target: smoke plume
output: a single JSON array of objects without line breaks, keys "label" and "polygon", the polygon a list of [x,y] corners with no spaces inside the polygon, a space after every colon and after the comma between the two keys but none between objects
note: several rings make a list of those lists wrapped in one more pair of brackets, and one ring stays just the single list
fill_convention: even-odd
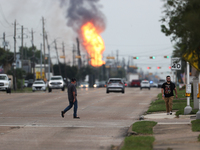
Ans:
[{"label": "smoke plume", "polygon": [[68,5],[69,6],[66,12],[66,17],[68,21],[67,22],[67,26],[72,27],[75,32],[80,32],[80,29],[82,25],[88,22],[92,22],[100,31],[101,33],[105,28],[105,17],[103,13],[99,10],[102,6],[98,4],[99,0],[69,0],[71,1],[65,0],[61,0],[61,7]]}]

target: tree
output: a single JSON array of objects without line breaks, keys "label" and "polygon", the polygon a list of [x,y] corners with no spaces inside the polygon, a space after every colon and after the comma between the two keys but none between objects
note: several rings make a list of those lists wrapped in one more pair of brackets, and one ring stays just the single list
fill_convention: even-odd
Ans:
[{"label": "tree", "polygon": [[3,65],[4,70],[6,73],[8,69],[9,71],[11,64],[12,66],[12,64],[14,60],[14,54],[8,50],[6,50],[0,47],[0,65]]},{"label": "tree", "polygon": [[200,61],[198,61],[200,58],[200,39],[199,41],[200,33],[200,1],[198,0],[165,0],[164,11],[165,15],[161,20],[162,24],[163,23],[161,26],[161,31],[167,36],[172,36],[171,40],[176,43],[175,50],[173,54],[175,56],[179,56],[186,60],[187,58],[186,56],[191,54],[193,58],[197,58],[199,69],[200,67]]},{"label": "tree", "polygon": [[[34,46],[35,47],[23,47],[23,59],[25,60],[26,59],[30,59],[32,62],[34,59],[34,52],[35,54],[35,63],[40,63],[40,50],[36,50],[38,49]],[[21,55],[22,50],[21,46],[19,50],[19,51]],[[42,53],[42,58],[44,58],[43,54]]]}]

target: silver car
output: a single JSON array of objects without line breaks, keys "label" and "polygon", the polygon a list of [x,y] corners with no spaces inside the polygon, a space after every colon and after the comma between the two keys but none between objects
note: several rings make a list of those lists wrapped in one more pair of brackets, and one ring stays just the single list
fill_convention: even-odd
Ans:
[{"label": "silver car", "polygon": [[110,78],[107,83],[106,89],[106,93],[113,92],[120,92],[124,93],[125,92],[125,88],[123,80],[120,78]]},{"label": "silver car", "polygon": [[33,83],[32,88],[32,90],[33,92],[38,91],[46,91],[46,87],[47,87],[46,83],[42,80],[37,80]]}]

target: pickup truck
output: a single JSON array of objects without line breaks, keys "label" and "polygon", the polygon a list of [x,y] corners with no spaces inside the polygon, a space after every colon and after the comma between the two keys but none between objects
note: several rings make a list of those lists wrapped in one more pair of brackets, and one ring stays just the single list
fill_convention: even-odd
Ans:
[{"label": "pickup truck", "polygon": [[6,91],[7,93],[11,93],[11,79],[9,78],[8,77],[6,74],[0,74],[0,91]]},{"label": "pickup truck", "polygon": [[62,76],[52,76],[48,84],[48,91],[51,92],[53,88],[54,89],[61,89],[63,92],[65,89],[65,84],[64,80],[66,79],[63,80]]}]

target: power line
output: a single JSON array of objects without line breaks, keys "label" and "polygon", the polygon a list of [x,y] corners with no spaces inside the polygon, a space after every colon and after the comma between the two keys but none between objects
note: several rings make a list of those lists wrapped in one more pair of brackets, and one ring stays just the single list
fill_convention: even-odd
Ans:
[{"label": "power line", "polygon": [[3,12],[3,10],[0,4],[0,10],[1,14],[3,17],[3,18],[7,24],[11,27],[13,26],[7,21],[7,20]]}]

